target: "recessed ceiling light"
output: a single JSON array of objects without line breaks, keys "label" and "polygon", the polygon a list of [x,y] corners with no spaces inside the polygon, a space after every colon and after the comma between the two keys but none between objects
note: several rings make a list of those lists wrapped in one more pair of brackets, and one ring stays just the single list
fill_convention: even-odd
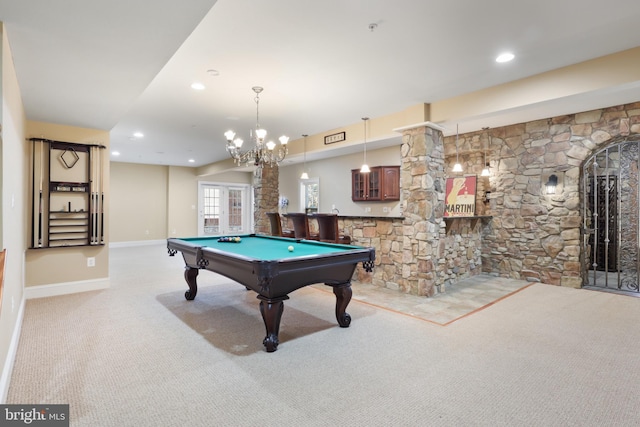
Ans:
[{"label": "recessed ceiling light", "polygon": [[143,138],[144,136],[145,135],[141,132],[136,132],[132,135],[136,138]]},{"label": "recessed ceiling light", "polygon": [[119,156],[120,154],[121,153],[117,151],[113,151],[110,153],[114,156]]},{"label": "recessed ceiling light", "polygon": [[193,159],[189,159],[188,161],[189,163],[193,163],[196,161]]},{"label": "recessed ceiling light", "polygon": [[197,82],[195,82],[191,84],[191,88],[195,90],[204,90],[205,88],[204,84]]},{"label": "recessed ceiling light", "polygon": [[514,54],[510,52],[505,52],[498,55],[498,57],[494,60],[499,63],[503,63],[508,62],[514,59]]},{"label": "recessed ceiling light", "polygon": [[207,74],[210,76],[214,77],[219,75],[219,71],[214,69],[209,69],[208,71],[207,69]]}]

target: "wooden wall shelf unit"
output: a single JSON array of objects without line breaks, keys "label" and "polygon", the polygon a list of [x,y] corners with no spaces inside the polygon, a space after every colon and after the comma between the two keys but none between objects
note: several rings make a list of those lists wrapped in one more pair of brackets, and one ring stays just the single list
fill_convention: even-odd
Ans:
[{"label": "wooden wall shelf unit", "polygon": [[395,201],[400,200],[400,166],[378,166],[370,168],[370,172],[366,173],[362,173],[357,169],[352,169],[352,199],[354,202],[359,201]]},{"label": "wooden wall shelf unit", "polygon": [[84,144],[51,140],[39,138],[31,138],[32,146],[31,181],[32,185],[31,198],[31,234],[30,248],[45,248],[104,245],[103,150],[105,146],[94,144]]}]

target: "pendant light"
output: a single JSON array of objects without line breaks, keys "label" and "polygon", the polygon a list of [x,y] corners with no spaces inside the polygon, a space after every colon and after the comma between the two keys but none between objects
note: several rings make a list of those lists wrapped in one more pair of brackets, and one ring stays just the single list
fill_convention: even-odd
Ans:
[{"label": "pendant light", "polygon": [[300,177],[300,179],[305,179],[303,180],[309,179],[306,166],[306,152],[307,138],[308,134],[303,134],[304,140],[304,152],[303,157],[304,155],[303,167],[303,171]]},{"label": "pendant light", "polygon": [[458,128],[458,123],[456,126],[456,162],[452,170],[454,172],[463,172],[463,170],[461,164],[459,163],[458,146],[459,133]]},{"label": "pendant light", "polygon": [[367,117],[363,117],[365,118],[362,118],[364,126],[364,161],[362,166],[360,170],[360,173],[369,173],[370,169],[366,161],[366,139],[367,131],[366,127],[367,121],[370,119]]},{"label": "pendant light", "polygon": [[488,132],[489,127],[485,127],[482,129],[486,132],[487,136],[487,143],[484,148],[484,162],[485,166],[481,173],[481,176],[490,176],[490,166],[488,162],[487,161],[487,145],[491,146],[490,145],[491,141]]}]

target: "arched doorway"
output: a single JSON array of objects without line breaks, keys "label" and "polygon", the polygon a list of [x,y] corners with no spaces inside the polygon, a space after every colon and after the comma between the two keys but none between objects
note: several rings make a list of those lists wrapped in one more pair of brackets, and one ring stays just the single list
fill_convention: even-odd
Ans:
[{"label": "arched doorway", "polygon": [[639,172],[640,164],[640,136],[635,135],[614,141],[594,154],[584,162],[582,170],[583,208],[583,287],[591,287],[618,291],[638,293],[640,280],[640,212],[639,208],[640,198]]}]

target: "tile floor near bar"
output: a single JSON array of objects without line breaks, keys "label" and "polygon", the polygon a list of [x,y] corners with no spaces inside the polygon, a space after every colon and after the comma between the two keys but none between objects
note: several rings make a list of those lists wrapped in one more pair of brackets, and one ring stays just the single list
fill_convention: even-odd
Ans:
[{"label": "tile floor near bar", "polygon": [[[432,297],[410,295],[397,291],[356,282],[352,283],[353,295],[352,299],[375,306],[398,312],[442,325],[445,325],[494,303],[533,284],[523,280],[515,280],[483,274],[460,281],[454,285],[447,285],[446,292],[437,294]],[[327,289],[325,285],[314,285],[320,289],[321,286]]]}]

